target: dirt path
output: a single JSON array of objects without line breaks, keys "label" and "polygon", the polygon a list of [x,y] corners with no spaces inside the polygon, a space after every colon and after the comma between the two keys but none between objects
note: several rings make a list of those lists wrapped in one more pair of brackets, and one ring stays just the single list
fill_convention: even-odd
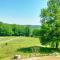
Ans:
[{"label": "dirt path", "polygon": [[46,56],[42,57],[33,57],[25,59],[21,59],[24,60],[60,60],[60,57],[52,56]]}]

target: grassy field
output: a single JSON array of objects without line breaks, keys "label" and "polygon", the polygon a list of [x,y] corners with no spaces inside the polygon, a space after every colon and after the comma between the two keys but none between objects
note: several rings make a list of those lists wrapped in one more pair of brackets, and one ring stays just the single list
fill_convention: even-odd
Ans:
[{"label": "grassy field", "polygon": [[[15,36],[7,36],[5,37],[0,37],[0,60],[11,60],[12,57],[14,57],[14,55],[21,55],[22,58],[25,58],[35,56],[44,56],[45,54],[45,56],[50,54],[55,55],[56,55],[57,51],[56,52],[54,48],[52,48],[46,47],[49,45],[45,46],[45,47],[40,44],[40,42],[39,38],[29,37]],[[60,49],[58,53],[57,55],[60,55]]]},{"label": "grassy field", "polygon": [[7,36],[9,37],[0,37],[0,60],[8,60],[12,57],[17,54],[19,54],[24,57],[27,57],[31,55],[32,53],[29,49],[29,47],[36,46],[40,46],[40,42],[38,38],[28,37],[16,37],[12,36],[14,37],[10,36],[11,37]]}]

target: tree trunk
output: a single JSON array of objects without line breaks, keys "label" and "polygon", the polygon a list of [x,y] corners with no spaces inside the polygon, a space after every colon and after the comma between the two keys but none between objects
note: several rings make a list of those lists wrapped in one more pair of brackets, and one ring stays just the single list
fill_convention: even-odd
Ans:
[{"label": "tree trunk", "polygon": [[57,39],[56,44],[56,49],[58,49],[59,43]]}]

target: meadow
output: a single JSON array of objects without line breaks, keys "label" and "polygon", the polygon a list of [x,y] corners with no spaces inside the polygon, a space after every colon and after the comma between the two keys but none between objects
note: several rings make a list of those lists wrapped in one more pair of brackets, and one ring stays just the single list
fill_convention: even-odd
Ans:
[{"label": "meadow", "polygon": [[[21,55],[21,58],[28,58],[28,57],[38,56],[41,57],[41,56],[48,56],[48,55],[53,55],[54,56],[54,55],[60,55],[59,51],[60,52],[60,50],[58,51],[58,54],[57,51],[55,50],[55,48],[51,48],[51,47],[49,47],[48,45],[47,46],[43,46],[41,45],[40,40],[39,38],[35,38],[35,37],[23,37],[23,36],[2,36],[2,37],[0,37],[0,60],[11,60],[15,55]],[[56,53],[57,53],[57,54]]]},{"label": "meadow", "polygon": [[29,57],[32,53],[32,51],[30,51],[29,47],[38,46],[40,46],[39,38],[29,37],[25,37],[17,36],[13,37],[15,36],[9,36],[11,37],[7,36],[5,37],[0,37],[0,60],[8,60],[15,55],[18,54],[24,57]]}]

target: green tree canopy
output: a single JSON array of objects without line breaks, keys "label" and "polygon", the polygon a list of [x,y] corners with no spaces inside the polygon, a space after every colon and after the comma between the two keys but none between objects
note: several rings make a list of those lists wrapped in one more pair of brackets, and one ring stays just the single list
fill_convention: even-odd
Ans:
[{"label": "green tree canopy", "polygon": [[51,43],[51,45],[57,48],[58,48],[59,43],[60,39],[60,0],[49,0],[47,4],[47,8],[41,10],[41,19],[42,17],[41,23],[42,25],[41,26],[40,35],[42,40],[41,41],[42,44],[46,44]]}]

